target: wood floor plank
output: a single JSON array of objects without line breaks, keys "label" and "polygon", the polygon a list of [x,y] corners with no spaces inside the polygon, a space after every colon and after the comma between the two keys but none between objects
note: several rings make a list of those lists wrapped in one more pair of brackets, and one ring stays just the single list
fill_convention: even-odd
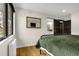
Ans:
[{"label": "wood floor plank", "polygon": [[48,54],[44,51],[45,52],[42,51],[41,55],[40,53],[40,49],[38,49],[34,46],[30,46],[32,47],[27,47],[17,48],[16,50],[17,52],[17,56],[48,56]]}]

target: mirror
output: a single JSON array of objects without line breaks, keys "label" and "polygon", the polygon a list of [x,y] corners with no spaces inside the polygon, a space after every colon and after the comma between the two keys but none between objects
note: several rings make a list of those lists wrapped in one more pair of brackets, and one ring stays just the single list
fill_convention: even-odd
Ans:
[{"label": "mirror", "polygon": [[47,30],[49,31],[53,31],[53,20],[51,19],[47,19]]}]

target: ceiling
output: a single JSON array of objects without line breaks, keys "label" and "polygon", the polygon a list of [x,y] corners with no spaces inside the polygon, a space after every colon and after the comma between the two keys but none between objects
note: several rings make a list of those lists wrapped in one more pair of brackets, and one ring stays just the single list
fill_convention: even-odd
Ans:
[{"label": "ceiling", "polygon": [[[61,16],[66,16],[73,13],[78,12],[79,12],[79,3],[14,3],[15,9],[17,7],[26,9],[38,12],[50,15]],[[64,14],[62,11],[64,8],[66,11]]]}]

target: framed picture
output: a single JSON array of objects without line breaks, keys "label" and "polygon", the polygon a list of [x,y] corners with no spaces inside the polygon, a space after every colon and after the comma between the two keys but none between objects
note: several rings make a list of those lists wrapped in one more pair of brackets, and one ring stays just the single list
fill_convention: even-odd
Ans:
[{"label": "framed picture", "polygon": [[26,24],[27,28],[41,28],[41,18],[31,17],[27,16],[26,19]]}]

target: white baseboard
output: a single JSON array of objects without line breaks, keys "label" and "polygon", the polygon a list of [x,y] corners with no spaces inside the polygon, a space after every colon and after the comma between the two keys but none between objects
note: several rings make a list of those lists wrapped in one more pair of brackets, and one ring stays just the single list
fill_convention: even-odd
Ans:
[{"label": "white baseboard", "polygon": [[79,35],[79,33],[71,33],[71,35]]},{"label": "white baseboard", "polygon": [[30,44],[26,45],[22,45],[16,47],[18,48],[27,47],[33,46],[36,46],[36,44]]}]

